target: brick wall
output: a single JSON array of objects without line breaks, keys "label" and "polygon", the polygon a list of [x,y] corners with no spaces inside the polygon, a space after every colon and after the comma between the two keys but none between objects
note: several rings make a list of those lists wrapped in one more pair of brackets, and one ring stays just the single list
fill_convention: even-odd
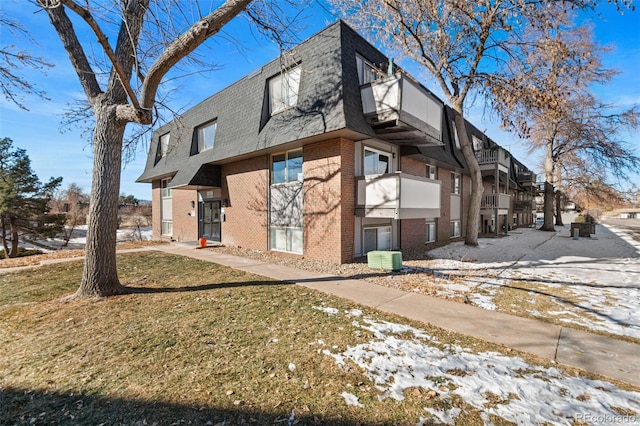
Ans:
[{"label": "brick wall", "polygon": [[465,238],[466,234],[467,214],[469,206],[469,202],[471,195],[471,177],[463,174],[462,177],[462,203],[461,226],[461,236]]},{"label": "brick wall", "polygon": [[222,198],[228,200],[228,205],[225,209],[226,220],[222,224],[222,243],[230,245],[267,251],[268,247],[267,242],[268,235],[267,228],[267,178],[268,158],[267,154],[250,159],[223,165],[222,170]]},{"label": "brick wall", "polygon": [[[400,247],[403,249],[408,249],[424,247],[426,234],[426,224],[425,219],[404,219],[400,221]],[[400,166],[403,173],[421,177],[426,177],[426,167],[425,162],[406,157],[402,157]]]},{"label": "brick wall", "polygon": [[353,259],[354,222],[354,152],[353,141],[346,139],[334,139],[304,146],[304,195],[305,257],[337,263],[347,262]]},{"label": "brick wall", "polygon": [[[161,235],[161,212],[162,208],[161,195],[161,180],[152,181],[152,238],[155,240],[168,240],[172,238],[177,241],[194,241],[198,238],[197,203],[197,192],[192,190],[184,190],[176,189],[172,190],[172,212],[173,232],[171,237]],[[195,207],[190,207],[193,200]],[[194,215],[190,215],[193,211]]]},{"label": "brick wall", "polygon": [[[198,238],[198,222],[197,199],[197,192],[193,190],[179,189],[172,189],[173,231],[173,238],[177,241],[196,241]],[[190,207],[193,201],[195,207]]]},{"label": "brick wall", "polygon": [[153,240],[162,240],[161,231],[161,180],[154,180],[152,183],[152,236]]},{"label": "brick wall", "polygon": [[447,169],[438,168],[437,173],[438,180],[441,180],[441,213],[440,217],[437,221],[436,230],[437,236],[436,243],[448,243],[450,240],[451,225],[450,227],[451,215],[451,171]]},{"label": "brick wall", "polygon": [[353,261],[355,248],[354,246],[355,234],[355,154],[354,141],[347,139],[340,139],[341,166],[341,193],[342,205],[341,228],[342,232],[341,251],[341,263]]}]

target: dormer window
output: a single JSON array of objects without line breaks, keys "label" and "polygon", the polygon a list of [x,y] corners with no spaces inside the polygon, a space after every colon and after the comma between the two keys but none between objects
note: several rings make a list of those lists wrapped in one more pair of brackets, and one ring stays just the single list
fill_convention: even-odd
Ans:
[{"label": "dormer window", "polygon": [[479,138],[474,135],[473,137],[472,135],[473,148],[474,152],[478,152],[482,150],[483,148],[483,141]]},{"label": "dormer window", "polygon": [[373,64],[362,57],[356,54],[356,61],[359,83],[361,85],[369,83],[376,80],[380,77],[380,73],[378,72]]},{"label": "dormer window", "polygon": [[159,137],[159,157],[164,157],[167,155],[169,148],[170,137],[170,133],[167,133]]},{"label": "dormer window", "polygon": [[201,152],[210,149],[214,147],[216,131],[217,129],[217,121],[213,121],[197,128],[197,132],[198,152]]},{"label": "dormer window", "polygon": [[301,66],[297,66],[287,70],[269,80],[270,110],[271,115],[278,113],[297,104],[301,74]]},{"label": "dormer window", "polygon": [[461,148],[457,130],[456,126],[455,121],[452,121],[452,126],[454,138],[455,147],[458,149],[460,149]]}]

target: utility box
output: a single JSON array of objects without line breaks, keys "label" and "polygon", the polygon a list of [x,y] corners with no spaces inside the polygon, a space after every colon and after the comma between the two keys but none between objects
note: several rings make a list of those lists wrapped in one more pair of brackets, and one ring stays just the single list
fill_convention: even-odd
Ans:
[{"label": "utility box", "polygon": [[581,237],[589,237],[592,235],[590,234],[595,234],[595,224],[587,222],[575,223],[577,222],[572,222],[571,225],[571,231],[572,235],[573,235],[575,231],[573,230],[578,229],[579,235]]},{"label": "utility box", "polygon": [[374,269],[379,269],[397,271],[402,269],[402,253],[399,251],[371,251],[367,253],[367,260],[369,268]]}]

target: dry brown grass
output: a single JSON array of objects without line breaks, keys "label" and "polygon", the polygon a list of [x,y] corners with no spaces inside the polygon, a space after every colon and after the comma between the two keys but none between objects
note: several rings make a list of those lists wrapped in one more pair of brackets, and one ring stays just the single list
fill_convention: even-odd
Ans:
[{"label": "dry brown grass", "polygon": [[[312,307],[323,305],[345,310],[357,308],[374,317],[390,321],[413,323],[295,285],[285,284],[210,263],[154,252],[119,254],[119,273],[122,283],[136,288],[136,293],[106,299],[60,302],[60,298],[74,291],[82,273],[80,260],[0,276],[0,339],[3,343],[0,355],[0,402],[7,424],[284,424],[294,409],[297,424],[353,425],[414,424],[425,415],[424,406],[439,407],[446,402],[424,389],[408,390],[406,401],[378,400],[379,391],[356,367],[339,368],[331,358],[318,352],[312,343],[322,339],[333,352],[370,340],[370,332],[355,328],[348,316],[328,316]],[[473,347],[473,351],[509,350],[425,325],[412,323],[436,337],[442,343]],[[478,412],[457,399],[453,403],[466,409],[458,424],[470,425],[483,424]],[[366,410],[346,405],[340,393],[346,389],[355,389]],[[499,418],[494,424],[506,424]]]}]

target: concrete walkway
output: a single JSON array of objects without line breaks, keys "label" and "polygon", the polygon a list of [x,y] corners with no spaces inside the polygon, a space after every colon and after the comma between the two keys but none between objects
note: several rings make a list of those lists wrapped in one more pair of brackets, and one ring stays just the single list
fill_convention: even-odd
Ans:
[{"label": "concrete walkway", "polygon": [[217,252],[213,250],[202,250],[176,245],[162,245],[151,248],[164,252],[216,263],[247,272],[278,280],[297,284],[387,312],[396,314],[446,329],[475,337],[539,356],[635,385],[640,387],[640,345],[538,321],[483,309],[474,306],[371,284],[364,281],[316,273]]}]

